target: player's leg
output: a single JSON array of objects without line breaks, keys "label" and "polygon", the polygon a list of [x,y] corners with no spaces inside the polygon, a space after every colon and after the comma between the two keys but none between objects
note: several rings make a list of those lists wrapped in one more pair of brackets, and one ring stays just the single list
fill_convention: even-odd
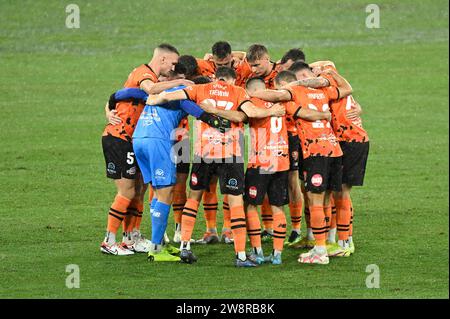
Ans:
[{"label": "player's leg", "polygon": [[[100,248],[101,252],[114,255],[128,255],[133,254],[133,252],[120,246],[116,242],[116,236],[119,228],[127,214],[131,203],[135,195],[135,178],[137,167],[131,143],[109,135],[102,137],[102,143],[106,166],[106,171],[107,177],[113,179],[116,186],[117,192],[113,202],[109,210],[106,234]],[[131,164],[126,162],[127,156],[133,160]]]},{"label": "player's leg", "polygon": [[287,226],[286,217],[282,206],[289,204],[289,171],[284,171],[282,172],[278,172],[270,175],[270,180],[267,192],[273,213],[274,224],[273,247],[272,254],[266,260],[277,266],[282,263],[281,256],[286,235],[286,230]]},{"label": "player's leg", "polygon": [[[369,150],[369,142],[361,142],[363,143],[355,142],[341,142],[341,147],[344,154],[342,158],[342,175],[343,191],[348,188],[350,188],[349,193],[347,197],[349,201],[350,211],[350,224],[348,237],[350,254],[354,253],[355,249],[353,238],[353,228],[354,208],[350,194],[351,187],[356,186],[363,186]],[[345,201],[342,205],[346,206]]]},{"label": "player's leg", "polygon": [[135,196],[131,202],[127,217],[130,216],[132,217],[124,220],[123,224],[124,234],[123,232],[122,247],[130,249],[138,253],[147,253],[150,248],[150,241],[143,236],[140,231],[140,226],[142,218],[143,210],[143,201],[147,187],[147,185],[143,183],[142,175],[140,173],[139,176],[136,180],[135,189]]},{"label": "player's leg", "polygon": [[355,248],[353,240],[353,225],[354,213],[353,204],[351,200],[351,217],[349,233],[349,245],[351,254],[353,254],[355,252]]},{"label": "player's leg", "polygon": [[313,248],[315,245],[315,241],[313,233],[310,222],[310,214],[308,198],[307,193],[305,189],[304,178],[304,173],[300,174],[300,186],[302,194],[304,209],[304,219],[306,226],[306,235],[303,235],[299,242],[290,245],[290,247],[295,248]]},{"label": "player's leg", "polygon": [[304,159],[305,183],[305,188],[307,192],[310,215],[310,222],[315,241],[315,246],[308,252],[300,255],[298,261],[301,263],[305,263],[328,264],[329,260],[326,247],[326,238],[327,230],[324,207],[326,190],[328,189],[329,177],[330,172],[329,171],[330,161],[328,157],[316,156]]},{"label": "player's leg", "polygon": [[289,160],[290,164],[289,173],[289,208],[292,228],[290,236],[285,242],[285,244],[291,246],[297,244],[301,239],[301,233],[300,235],[303,204],[302,194],[300,185],[299,174],[299,170],[301,167],[301,158],[302,154],[298,135],[289,134],[288,140],[289,142]]},{"label": "player's leg", "polygon": [[334,197],[334,193],[331,193],[330,196],[331,214],[330,229],[328,234],[328,238],[327,240],[329,244],[335,244],[336,242],[337,227],[336,214],[336,209]]},{"label": "player's leg", "polygon": [[244,200],[246,207],[245,211],[246,213],[246,217],[247,233],[249,237],[252,250],[249,258],[254,262],[261,265],[264,261],[264,256],[261,241],[261,226],[260,219],[258,214],[257,207],[261,205],[267,192],[268,178],[267,174],[260,174],[259,169],[257,168],[248,168],[245,174],[245,189]]},{"label": "player's leg", "polygon": [[273,215],[269,201],[267,196],[265,196],[263,202],[261,206],[261,216],[264,229],[263,230],[261,234],[262,241],[264,242],[268,242],[272,240],[273,234]]},{"label": "player's leg", "polygon": [[188,176],[188,173],[180,172],[177,165],[177,182],[174,188],[173,195],[173,205],[172,203],[174,217],[175,231],[173,239],[174,243],[181,243],[181,228],[182,212],[187,199],[186,192],[186,184]]},{"label": "player's leg", "polygon": [[175,229],[173,240],[176,244],[181,242],[181,228],[182,212],[187,199],[186,192],[186,185],[190,170],[191,160],[190,153],[189,124],[187,117],[180,122],[180,127],[176,130],[178,141],[174,146],[173,150],[177,153],[176,159],[177,165],[177,182],[174,189],[173,201],[172,205],[173,209]]},{"label": "player's leg", "polygon": [[301,239],[301,223],[303,206],[303,202],[298,170],[289,171],[288,175],[289,183],[289,208],[291,221],[291,225],[292,229],[289,237],[284,243],[289,246],[297,244]]},{"label": "player's leg", "polygon": [[185,263],[192,263],[197,261],[197,258],[191,250],[191,245],[192,234],[194,229],[200,202],[204,192],[209,185],[211,175],[215,167],[213,163],[205,163],[201,158],[195,158],[192,167],[190,177],[190,191],[182,213],[181,230],[181,241],[180,248],[181,252],[180,256],[182,261]]},{"label": "player's leg", "polygon": [[232,244],[234,241],[233,236],[231,231],[230,210],[229,211],[228,197],[227,195],[223,195],[223,224],[221,238],[221,242],[223,242],[227,244]]},{"label": "player's leg", "polygon": [[[168,218],[173,197],[173,190],[176,183],[176,166],[171,154],[172,143],[158,139],[146,138],[146,149],[149,160],[149,168],[151,175],[151,182],[155,195],[152,200],[150,214],[151,212],[151,246],[148,255],[149,261],[180,261],[179,257],[170,254],[175,252],[168,249],[163,249],[165,232],[167,228]],[[180,252],[176,249],[175,253]]]},{"label": "player's leg", "polygon": [[238,267],[252,267],[257,266],[252,261],[248,260],[245,252],[246,240],[246,221],[244,209],[243,194],[245,190],[244,187],[245,176],[243,163],[234,158],[233,163],[227,163],[217,164],[219,165],[217,173],[219,177],[219,182],[222,195],[227,193],[229,202],[231,219],[231,229],[233,233],[234,245],[236,256],[235,265]]},{"label": "player's leg", "polygon": [[203,194],[203,202],[204,216],[206,223],[206,231],[201,239],[200,239],[195,242],[202,244],[212,244],[217,243],[220,241],[219,237],[217,233],[217,217],[218,201],[216,189],[217,187],[217,177],[213,176],[208,187]]}]

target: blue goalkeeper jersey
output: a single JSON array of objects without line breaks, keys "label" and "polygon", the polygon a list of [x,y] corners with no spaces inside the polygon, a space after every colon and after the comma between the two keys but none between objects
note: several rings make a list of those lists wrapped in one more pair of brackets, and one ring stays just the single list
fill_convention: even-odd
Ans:
[{"label": "blue goalkeeper jersey", "polygon": [[[175,134],[172,134],[174,130],[178,127],[181,120],[189,114],[199,119],[205,112],[196,104],[189,100],[180,100],[178,101],[174,101],[161,105],[146,105],[143,110],[137,123],[134,131],[133,138],[156,138],[163,139],[167,141],[175,140]],[[143,90],[135,88],[126,88],[120,90],[115,93],[115,98],[117,101],[131,99],[138,99],[144,101],[148,98],[148,94]],[[186,86],[179,86],[166,90],[166,92],[170,92],[183,89]]]}]

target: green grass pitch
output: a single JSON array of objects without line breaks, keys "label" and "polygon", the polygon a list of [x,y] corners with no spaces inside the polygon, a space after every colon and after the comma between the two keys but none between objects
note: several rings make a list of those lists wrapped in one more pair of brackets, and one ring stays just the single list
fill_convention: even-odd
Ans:
[{"label": "green grass pitch", "polygon": [[[448,176],[448,112],[448,2],[443,0],[409,1],[379,0],[381,28],[365,28],[367,1],[198,1],[9,1],[0,2],[0,106],[2,126],[0,140],[0,221],[0,298],[418,298],[449,298],[448,275]],[[122,258],[102,255],[98,249],[106,227],[107,211],[115,192],[113,184],[105,178],[100,136],[105,124],[103,106],[111,92],[121,87],[129,72],[136,66],[149,61],[153,47],[162,42],[173,43],[183,53],[202,57],[217,40],[228,40],[235,50],[246,50],[251,43],[264,43],[275,60],[291,47],[304,47],[308,62],[326,58],[335,61],[339,71],[349,80],[364,111],[363,121],[372,142],[364,187],[354,190],[356,252],[351,258],[331,260],[328,266],[311,267],[297,264],[298,251],[286,249],[282,267],[264,266],[257,269],[237,269],[233,267],[233,252],[231,246],[219,245],[195,248],[200,260],[194,265],[147,263],[145,254]],[[80,7],[81,21],[79,29],[66,29],[66,5],[74,2]],[[65,284],[68,264],[77,264],[80,269],[80,289],[68,289]],[[366,266],[374,263],[380,268],[380,289],[366,288]],[[204,229],[203,217],[198,219],[195,234],[198,239]],[[147,236],[150,232],[147,206],[142,229]],[[173,234],[171,217],[168,233]]]}]

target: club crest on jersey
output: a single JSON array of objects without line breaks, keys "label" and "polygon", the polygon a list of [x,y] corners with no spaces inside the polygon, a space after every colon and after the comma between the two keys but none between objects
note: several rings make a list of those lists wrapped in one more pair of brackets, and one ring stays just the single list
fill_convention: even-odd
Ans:
[{"label": "club crest on jersey", "polygon": [[194,185],[194,186],[198,184],[198,179],[196,174],[194,173],[192,173],[191,180],[192,185]]},{"label": "club crest on jersey", "polygon": [[313,185],[317,187],[321,186],[323,181],[323,179],[321,175],[320,174],[316,174],[312,176],[311,181],[312,185]]},{"label": "club crest on jersey", "polygon": [[249,189],[249,196],[252,198],[256,198],[257,194],[257,188],[255,186],[251,186]]}]

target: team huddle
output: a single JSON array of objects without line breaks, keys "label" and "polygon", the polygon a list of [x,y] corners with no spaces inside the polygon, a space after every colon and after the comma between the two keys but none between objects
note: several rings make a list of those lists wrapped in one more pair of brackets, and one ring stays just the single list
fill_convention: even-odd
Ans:
[{"label": "team huddle", "polygon": [[[104,109],[108,122],[102,137],[107,177],[114,180],[118,192],[109,210],[106,236],[100,248],[103,253],[115,255],[130,255],[136,253],[148,253],[149,261],[195,263],[198,259],[191,248],[195,244],[211,244],[221,242],[234,245],[236,267],[254,267],[266,263],[281,265],[283,248],[305,248],[309,250],[299,255],[298,263],[329,264],[329,257],[348,257],[354,253],[353,232],[353,209],[350,193],[353,186],[362,186],[369,149],[369,139],[360,119],[361,107],[352,96],[352,86],[338,73],[332,61],[320,61],[308,64],[301,49],[291,49],[277,62],[272,62],[266,47],[259,44],[251,45],[246,52],[232,51],[229,43],[220,41],[201,59],[188,55],[180,55],[176,48],[168,44],[161,44],[154,51],[151,61],[133,69],[122,89],[112,94]],[[151,218],[151,240],[147,240],[140,231],[145,194],[148,187]],[[203,204],[207,230],[199,241],[192,238],[198,210]],[[223,225],[220,237],[217,228],[218,197],[217,183],[223,196]],[[172,242],[181,244],[179,248],[172,246],[166,231],[171,207],[174,215],[175,230]],[[273,241],[271,254],[264,255],[261,243]],[[285,205],[289,207],[291,233],[287,235],[288,222],[284,210]],[[300,232],[303,214],[307,225],[306,235]],[[122,243],[115,241],[121,224],[123,231]],[[193,127],[189,127],[188,114],[195,118]],[[247,252],[247,235],[252,250]],[[191,140],[194,152],[191,159]],[[189,193],[186,186],[189,176]],[[246,129],[249,133],[246,144]]]}]

